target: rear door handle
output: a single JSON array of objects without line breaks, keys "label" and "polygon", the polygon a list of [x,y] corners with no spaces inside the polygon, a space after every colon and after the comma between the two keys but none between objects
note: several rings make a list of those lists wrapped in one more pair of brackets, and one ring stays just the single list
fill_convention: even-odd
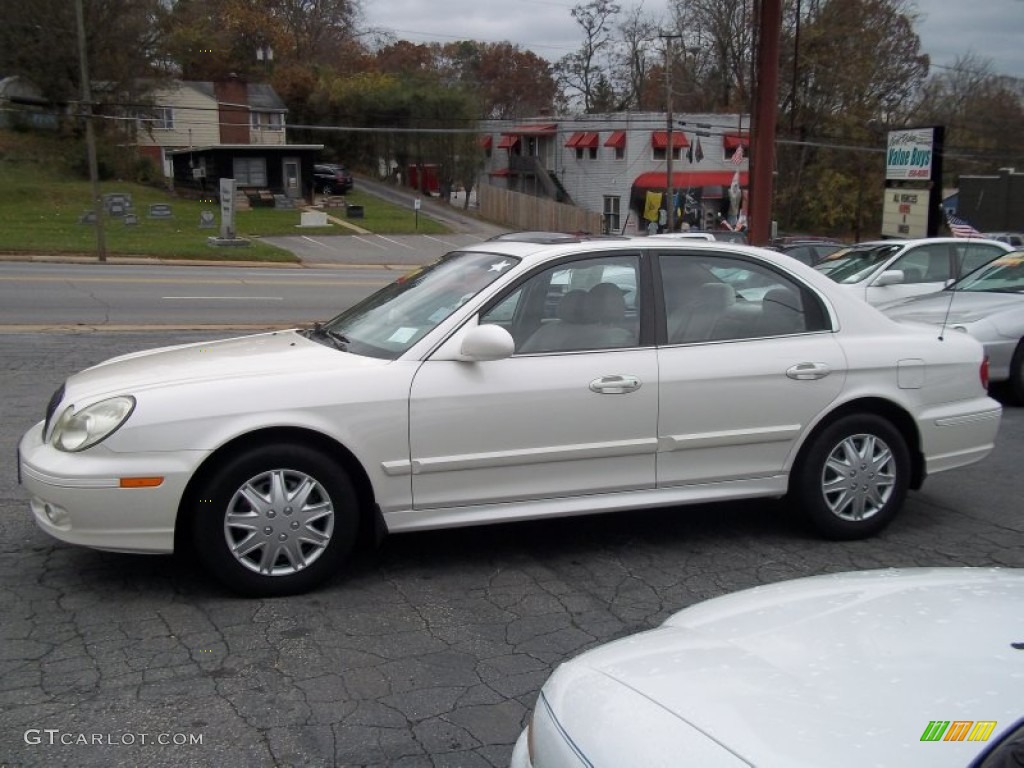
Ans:
[{"label": "rear door handle", "polygon": [[641,381],[637,377],[629,375],[610,375],[603,376],[590,382],[589,389],[594,392],[600,394],[625,394],[633,392],[637,390],[641,387]]},{"label": "rear door handle", "polygon": [[786,374],[789,378],[796,380],[815,380],[824,378],[831,373],[831,369],[827,364],[819,363],[804,362],[794,365],[787,369]]}]

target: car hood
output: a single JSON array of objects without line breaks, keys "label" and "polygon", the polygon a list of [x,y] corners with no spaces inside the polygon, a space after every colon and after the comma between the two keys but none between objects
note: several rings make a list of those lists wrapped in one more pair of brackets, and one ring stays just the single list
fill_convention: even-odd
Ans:
[{"label": "car hood", "polygon": [[133,393],[156,387],[171,387],[208,381],[277,375],[290,371],[377,367],[387,364],[385,360],[349,354],[307,339],[297,331],[291,330],[146,350],[112,358],[75,374],[67,382],[68,396],[77,399],[108,394]]},{"label": "car hood", "polygon": [[[747,762],[760,766],[965,765],[986,744],[968,742],[937,745],[920,741],[931,720],[998,721],[993,739],[1024,713],[1024,652],[1012,644],[1024,642],[1024,570],[974,569],[911,569],[904,571],[866,572],[810,578],[746,591],[711,600],[674,615],[658,629],[620,640],[587,653],[572,661],[631,690],[660,710],[666,710]],[[606,726],[629,729],[629,724],[601,724],[599,703],[581,705],[588,713],[572,718],[578,728],[589,718],[593,731]]]},{"label": "car hood", "polygon": [[1024,309],[1024,296],[1016,294],[962,291],[942,291],[896,302],[878,307],[890,318],[900,321],[909,321],[933,324],[942,324],[971,323],[1009,309]]}]

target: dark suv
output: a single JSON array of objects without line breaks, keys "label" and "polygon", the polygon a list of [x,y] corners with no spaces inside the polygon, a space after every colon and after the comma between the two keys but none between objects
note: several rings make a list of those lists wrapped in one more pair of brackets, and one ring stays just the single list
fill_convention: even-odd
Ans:
[{"label": "dark suv", "polygon": [[342,165],[336,164],[315,164],[314,169],[314,182],[315,190],[325,195],[344,194],[351,190],[353,186],[353,178],[349,170]]}]

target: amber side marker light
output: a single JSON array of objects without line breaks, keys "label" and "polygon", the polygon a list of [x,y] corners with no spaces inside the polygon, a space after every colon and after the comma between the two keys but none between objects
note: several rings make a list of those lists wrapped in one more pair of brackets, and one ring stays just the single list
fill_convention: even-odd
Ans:
[{"label": "amber side marker light", "polygon": [[127,478],[120,478],[119,484],[121,488],[151,488],[160,486],[164,482],[164,477],[131,477]]}]

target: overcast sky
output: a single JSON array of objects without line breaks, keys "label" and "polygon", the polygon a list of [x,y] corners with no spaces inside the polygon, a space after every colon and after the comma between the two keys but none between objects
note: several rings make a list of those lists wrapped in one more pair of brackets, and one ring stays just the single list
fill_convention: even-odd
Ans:
[{"label": "overcast sky", "polygon": [[[398,38],[418,43],[469,39],[488,42],[509,41],[552,61],[578,48],[582,41],[581,30],[571,17],[570,10],[577,3],[569,0],[392,0],[363,0],[366,25],[393,32]],[[1024,78],[1024,0],[915,0],[921,18],[917,27],[924,51],[930,55],[934,66],[951,65],[957,57],[972,53],[989,61],[995,73]],[[647,0],[645,7],[654,14],[665,7],[657,0]],[[618,0],[623,8],[633,7],[631,0]]]}]

